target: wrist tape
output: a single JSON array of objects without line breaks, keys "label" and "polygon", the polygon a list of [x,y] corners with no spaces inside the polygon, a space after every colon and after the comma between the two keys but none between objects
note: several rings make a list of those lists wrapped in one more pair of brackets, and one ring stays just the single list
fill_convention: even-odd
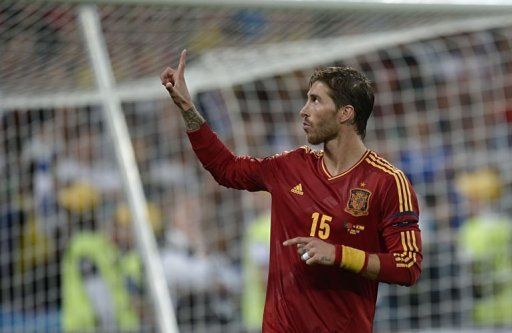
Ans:
[{"label": "wrist tape", "polygon": [[366,252],[358,249],[343,245],[335,245],[335,265],[341,268],[351,271],[355,273],[359,273],[363,271],[367,264],[368,258]]}]

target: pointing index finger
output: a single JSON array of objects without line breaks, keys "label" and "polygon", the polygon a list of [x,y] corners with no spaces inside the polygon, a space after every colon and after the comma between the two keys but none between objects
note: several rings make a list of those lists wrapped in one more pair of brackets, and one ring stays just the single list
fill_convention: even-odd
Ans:
[{"label": "pointing index finger", "polygon": [[298,244],[307,244],[310,240],[312,238],[308,237],[295,237],[297,238],[289,239],[283,242],[283,245],[286,246]]},{"label": "pointing index finger", "polygon": [[185,65],[187,53],[187,51],[185,48],[181,53],[179,61],[178,69],[177,70],[179,74],[180,75],[184,75]]}]

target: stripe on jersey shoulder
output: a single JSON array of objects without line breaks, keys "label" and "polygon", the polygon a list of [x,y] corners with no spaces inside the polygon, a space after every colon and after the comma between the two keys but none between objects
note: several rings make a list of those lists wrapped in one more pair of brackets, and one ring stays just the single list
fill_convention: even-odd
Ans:
[{"label": "stripe on jersey shoulder", "polygon": [[310,153],[312,150],[309,146],[303,145],[304,146],[300,146],[299,149],[301,149],[305,150],[306,153]]},{"label": "stripe on jersey shoulder", "polygon": [[394,177],[397,188],[399,203],[399,212],[413,211],[413,208],[411,196],[411,191],[407,180],[404,173],[389,163],[389,162],[375,154],[374,152],[371,152],[366,159],[366,162],[375,167],[393,176]]},{"label": "stripe on jersey shoulder", "polygon": [[305,145],[298,147],[298,150],[303,149],[306,154],[310,154],[317,158],[319,158],[323,156],[324,155],[324,151],[322,150],[314,150],[310,147],[306,145]]}]

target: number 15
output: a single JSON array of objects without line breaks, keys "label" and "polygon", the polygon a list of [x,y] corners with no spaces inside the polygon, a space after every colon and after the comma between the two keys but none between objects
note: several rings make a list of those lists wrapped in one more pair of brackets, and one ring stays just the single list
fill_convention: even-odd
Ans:
[{"label": "number 15", "polygon": [[317,227],[319,218],[320,218],[320,224],[318,227],[318,237],[324,240],[328,238],[330,234],[330,226],[328,223],[332,221],[332,217],[327,215],[318,213],[319,212],[314,212],[312,215],[312,222],[310,236],[314,237],[316,235],[317,231]]}]

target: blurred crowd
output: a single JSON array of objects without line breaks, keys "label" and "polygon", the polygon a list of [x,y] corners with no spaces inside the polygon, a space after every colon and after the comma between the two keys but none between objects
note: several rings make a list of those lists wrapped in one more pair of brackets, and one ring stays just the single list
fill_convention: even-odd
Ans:
[{"label": "blurred crowd", "polygon": [[[77,331],[97,328],[139,331],[140,327],[156,327],[147,295],[147,286],[142,274],[143,264],[138,253],[119,168],[116,164],[110,138],[105,130],[100,109],[88,108],[78,109],[8,111],[2,115],[2,180],[0,226],[2,255],[0,299],[0,327],[32,330],[42,321],[52,333],[61,328],[65,331]],[[239,292],[241,284],[240,270],[235,265],[241,258],[228,256],[227,247],[241,238],[242,225],[221,222],[240,215],[237,196],[230,193],[224,194],[205,177],[198,174],[198,165],[188,151],[183,131],[172,110],[160,103],[125,105],[126,118],[130,128],[133,147],[148,201],[149,224],[157,240],[165,273],[181,323],[188,324],[233,320],[235,309],[232,299]],[[219,201],[230,202],[230,207],[218,210]]]},{"label": "blurred crowd", "polygon": [[[108,46],[114,72],[117,82],[125,82],[142,78],[152,77],[166,65],[176,62],[181,49],[188,48],[191,61],[212,50],[250,47],[256,45],[358,35],[366,33],[380,33],[387,30],[409,29],[423,23],[421,14],[415,15],[407,11],[377,16],[372,12],[322,8],[307,11],[303,8],[256,8],[165,5],[161,6],[151,5],[142,4],[97,5],[105,39]],[[89,64],[80,29],[77,4],[60,4],[30,3],[7,0],[0,3],[0,54],[2,58],[0,64],[1,90],[8,93],[14,93],[25,90],[43,92],[66,91],[93,89],[94,79]],[[445,15],[430,15],[429,20],[432,24],[446,19]],[[475,16],[479,13],[452,13],[453,18]]]},{"label": "blurred crowd", "polygon": [[[154,76],[155,71],[172,62],[183,48],[188,48],[192,59],[211,49],[267,43],[282,40],[293,41],[322,36],[325,19],[336,22],[343,20],[333,15],[316,21],[317,14],[297,10],[292,17],[289,12],[281,10],[272,11],[239,9],[225,9],[197,8],[192,10],[188,7],[173,6],[159,7],[128,6],[99,6],[98,10],[104,22],[103,32],[108,45],[114,73],[118,82]],[[46,91],[93,88],[94,80],[83,45],[78,18],[77,5],[49,5],[17,3],[13,1],[7,1],[0,5],[0,22],[3,32],[0,36],[0,53],[2,57],[0,64],[0,76],[6,79],[0,89],[10,93],[25,88]],[[141,25],[147,33],[141,33]],[[352,28],[352,33],[356,33],[357,29]]]},{"label": "blurred crowd", "polygon": [[[422,283],[406,293],[398,287],[383,287],[375,326],[390,329],[474,325],[509,326],[512,294],[512,153],[512,28],[501,28],[424,40],[374,51],[328,65],[349,65],[364,71],[376,84],[376,107],[368,128],[367,145],[404,170],[420,197],[425,256]],[[91,106],[70,108],[1,110],[0,118],[0,331],[18,329],[55,331],[94,330],[152,331],[155,324],[140,256],[113,147],[99,107]],[[198,164],[191,150],[178,114],[168,100],[123,103],[123,108],[148,204],[149,224],[155,236],[180,327],[187,331],[214,331],[212,327],[234,327],[234,331],[258,331],[265,288],[269,230],[268,197],[221,189]],[[185,46],[194,54],[217,47],[236,46],[238,42],[255,43],[325,37],[338,34],[328,29],[326,22],[342,25],[350,20],[327,15],[318,21],[318,13],[305,13],[291,21],[289,13],[235,10],[224,13],[223,25],[210,11],[158,11],[140,8],[139,15],[118,21],[114,17],[135,12],[133,7],[106,7],[101,10],[104,20],[120,23],[104,27],[112,58],[116,78],[121,81],[156,74]],[[304,102],[311,68],[245,83],[226,90],[214,89],[195,95],[197,106],[223,141],[237,153],[265,156],[305,144],[298,113]],[[0,4],[0,25],[9,26],[13,34],[0,33],[0,76],[10,82],[0,82],[0,92],[10,92],[10,85],[85,88],[92,87],[92,78],[84,55],[71,45],[81,48],[73,6],[41,8]],[[189,15],[202,29],[187,29],[183,15]],[[155,34],[136,34],[140,23]],[[345,33],[360,33],[360,26],[349,25]],[[180,37],[166,31],[171,21]],[[30,30],[35,34],[14,33]]]}]

